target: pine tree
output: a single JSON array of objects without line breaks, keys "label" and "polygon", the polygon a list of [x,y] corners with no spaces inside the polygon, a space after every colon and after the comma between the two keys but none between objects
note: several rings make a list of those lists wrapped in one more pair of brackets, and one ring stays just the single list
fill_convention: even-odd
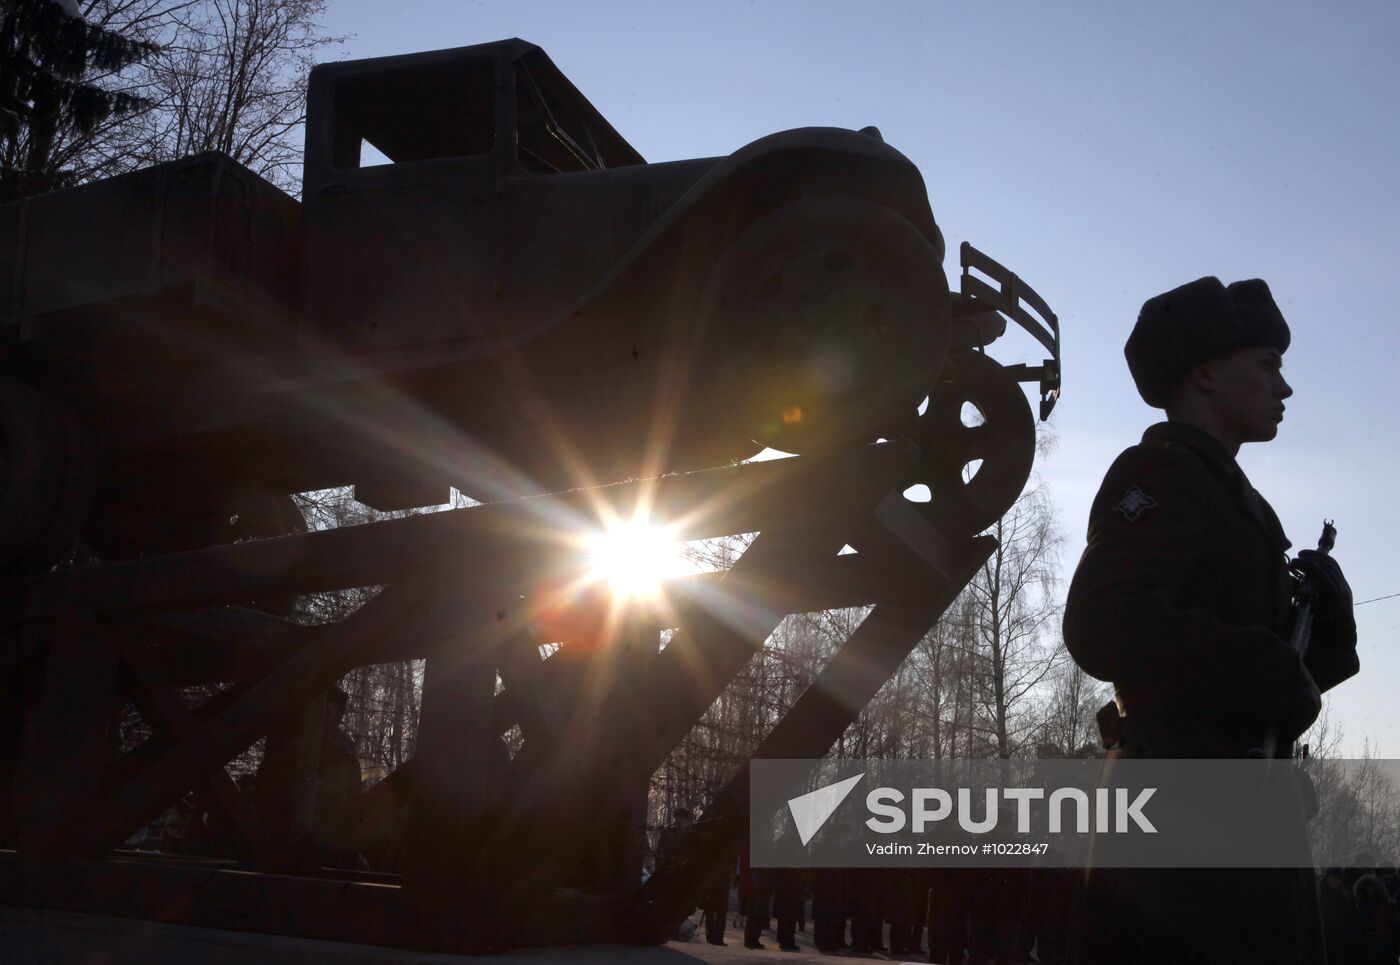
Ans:
[{"label": "pine tree", "polygon": [[3,0],[0,16],[0,203],[63,186],[72,179],[52,162],[53,142],[61,124],[69,124],[81,131],[90,131],[107,118],[131,112],[148,105],[141,98],[105,89],[90,81],[94,74],[111,74],[153,52],[155,47],[88,24],[81,15],[74,0]]}]

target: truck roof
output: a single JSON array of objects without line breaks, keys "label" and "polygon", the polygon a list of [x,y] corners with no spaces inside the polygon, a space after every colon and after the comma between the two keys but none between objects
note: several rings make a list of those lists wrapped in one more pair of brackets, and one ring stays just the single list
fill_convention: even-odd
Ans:
[{"label": "truck roof", "polygon": [[444,68],[466,60],[491,59],[506,67],[527,58],[528,69],[535,82],[584,117],[605,165],[615,167],[646,163],[644,159],[554,64],[539,46],[516,37],[487,43],[430,51],[320,64],[312,69],[310,81],[312,89],[374,76]]}]

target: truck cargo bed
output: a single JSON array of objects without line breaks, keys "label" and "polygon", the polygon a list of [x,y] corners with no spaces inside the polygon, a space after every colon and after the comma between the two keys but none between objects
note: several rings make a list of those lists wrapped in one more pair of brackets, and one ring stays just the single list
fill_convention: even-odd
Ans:
[{"label": "truck cargo bed", "polygon": [[100,383],[124,382],[109,366],[121,369],[120,352],[101,358],[109,347],[165,343],[166,350],[143,356],[146,374],[167,364],[202,368],[230,349],[255,355],[269,333],[291,327],[299,302],[299,203],[221,153],[208,153],[144,170],[0,206],[0,337],[7,348],[27,343],[45,354],[83,357],[83,368],[110,369]]}]

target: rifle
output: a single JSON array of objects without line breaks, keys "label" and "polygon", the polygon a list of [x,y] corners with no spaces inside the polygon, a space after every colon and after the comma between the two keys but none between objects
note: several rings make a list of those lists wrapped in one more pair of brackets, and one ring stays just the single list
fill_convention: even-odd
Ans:
[{"label": "rifle", "polygon": [[[1289,647],[1301,657],[1305,659],[1310,641],[1317,591],[1311,580],[1304,574],[1295,590],[1295,611],[1293,624],[1289,639]],[[1247,758],[1270,760],[1274,758],[1280,739],[1276,727],[1271,727],[1261,743],[1247,753]],[[1336,532],[1333,520],[1325,519],[1317,550],[1324,555],[1329,554],[1335,544]]]},{"label": "rifle", "polygon": [[[1316,588],[1305,576],[1300,582],[1295,594],[1298,604],[1289,644],[1301,657],[1305,657],[1309,646],[1314,605],[1317,594]],[[1326,556],[1335,545],[1336,530],[1332,520],[1324,520],[1324,527],[1318,543],[1318,551]]]}]

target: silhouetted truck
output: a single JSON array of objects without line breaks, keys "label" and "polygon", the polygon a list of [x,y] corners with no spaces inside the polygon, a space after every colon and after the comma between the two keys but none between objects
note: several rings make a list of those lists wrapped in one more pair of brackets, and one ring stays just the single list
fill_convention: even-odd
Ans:
[{"label": "silhouetted truck", "polygon": [[[796,453],[899,433],[934,387],[949,353],[985,345],[1029,297],[993,262],[985,299],[951,296],[941,265],[945,249],[919,171],[876,133],[812,127],[767,136],[728,156],[648,165],[533,44],[510,40],[465,48],[318,66],[311,74],[301,203],[221,154],[206,154],[0,207],[0,437],[4,451],[0,565],[23,572],[50,566],[79,534],[95,555],[118,558],[289,531],[301,522],[288,493],[346,484],[379,509],[440,503],[451,485],[483,500],[725,463],[771,446]],[[1058,360],[1058,330],[1038,334]]]}]

